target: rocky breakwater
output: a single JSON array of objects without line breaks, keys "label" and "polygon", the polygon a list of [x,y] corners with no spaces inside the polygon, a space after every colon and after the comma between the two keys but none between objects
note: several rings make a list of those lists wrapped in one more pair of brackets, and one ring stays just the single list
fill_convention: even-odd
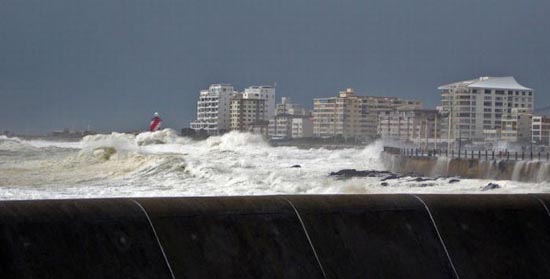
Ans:
[{"label": "rocky breakwater", "polygon": [[438,157],[432,156],[408,156],[383,152],[381,157],[384,164],[387,169],[392,172],[407,173],[416,173],[425,176],[445,176],[449,177],[456,176],[465,178],[482,179],[511,180],[525,182],[541,182],[550,181],[550,162],[538,160],[521,160],[517,161],[511,160],[492,160],[461,158],[451,158],[443,156]]},{"label": "rocky breakwater", "polygon": [[[453,184],[461,181],[458,178],[440,176],[436,177],[426,177],[421,174],[412,172],[406,173],[403,174],[389,171],[369,170],[343,169],[342,170],[331,172],[329,176],[339,179],[364,178],[378,178],[381,186],[385,187],[404,183],[410,187],[429,187],[443,183]],[[491,189],[497,189],[497,187]]]}]

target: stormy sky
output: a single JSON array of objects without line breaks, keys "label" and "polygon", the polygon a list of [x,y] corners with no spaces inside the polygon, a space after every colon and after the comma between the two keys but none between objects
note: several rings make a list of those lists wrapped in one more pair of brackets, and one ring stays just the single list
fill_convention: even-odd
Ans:
[{"label": "stormy sky", "polygon": [[247,0],[216,1],[206,0],[165,1],[69,0],[0,0],[0,129],[29,134],[43,133],[62,128],[84,129],[88,126],[99,131],[120,131],[145,129],[153,112],[158,111],[165,120],[165,126],[180,130],[195,117],[198,92],[212,83],[230,83],[241,89],[249,85],[277,83],[277,96],[291,96],[295,101],[311,107],[313,97],[333,96],[340,90],[351,87],[361,94],[398,96],[423,100],[425,107],[434,107],[439,101],[437,85],[482,76],[515,76],[520,83],[536,90],[536,107],[550,106],[550,16],[550,1],[482,0],[387,0],[381,1],[315,0],[269,1]]}]

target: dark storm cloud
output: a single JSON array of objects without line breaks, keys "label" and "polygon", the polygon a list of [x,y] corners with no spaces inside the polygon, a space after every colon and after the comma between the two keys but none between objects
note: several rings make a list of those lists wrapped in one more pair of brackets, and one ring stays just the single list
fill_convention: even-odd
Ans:
[{"label": "dark storm cloud", "polygon": [[291,96],[297,101],[310,106],[312,97],[333,95],[343,88],[352,87],[362,94],[389,95],[422,99],[428,107],[438,104],[437,86],[445,83],[487,75],[513,75],[524,85],[537,89],[537,105],[550,104],[548,77],[550,73],[549,39],[550,19],[545,14],[550,8],[550,1],[473,1],[428,0],[408,1],[255,1],[251,0],[217,1],[26,1],[2,0],[0,7],[0,128],[30,133],[66,127],[84,128],[88,125],[100,130],[124,130],[144,128],[153,111],[161,112],[168,126],[180,129],[195,117],[195,107],[198,91],[215,82],[231,83],[240,88],[253,84],[278,83],[278,96]]}]

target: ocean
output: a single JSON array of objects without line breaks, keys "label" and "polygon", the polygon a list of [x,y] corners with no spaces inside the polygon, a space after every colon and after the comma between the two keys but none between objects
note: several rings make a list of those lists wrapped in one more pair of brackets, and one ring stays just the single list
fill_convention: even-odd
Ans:
[{"label": "ocean", "polygon": [[[470,179],[462,179],[455,183],[448,183],[453,178],[442,178],[417,182],[414,177],[404,177],[385,181],[387,185],[381,182],[382,177],[338,178],[328,174],[344,169],[371,170],[384,170],[381,154],[384,145],[380,140],[361,149],[352,148],[333,150],[322,148],[272,147],[259,135],[235,132],[198,141],[178,136],[174,130],[166,129],[158,132],[145,132],[137,135],[120,133],[86,136],[81,141],[61,140],[25,140],[12,137],[0,136],[0,200],[86,198],[206,196],[298,194],[365,194],[388,193],[541,193],[550,191],[549,182],[531,183]],[[500,188],[482,192],[482,188],[489,183],[497,183]]]}]

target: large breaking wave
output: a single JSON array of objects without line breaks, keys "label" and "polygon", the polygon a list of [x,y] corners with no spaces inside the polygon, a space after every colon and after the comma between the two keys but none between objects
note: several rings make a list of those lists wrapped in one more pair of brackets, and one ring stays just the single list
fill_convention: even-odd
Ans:
[{"label": "large breaking wave", "polygon": [[[267,194],[387,193],[406,192],[454,193],[477,192],[488,181],[476,180],[462,180],[458,183],[449,184],[447,179],[439,179],[429,183],[420,183],[409,178],[395,179],[383,186],[379,177],[336,179],[327,174],[343,169],[380,170],[384,168],[381,160],[382,142],[376,142],[362,149],[350,149],[332,150],[322,148],[310,149],[301,149],[294,147],[272,147],[259,135],[234,132],[198,141],[178,136],[174,130],[166,129],[158,132],[145,132],[137,135],[120,133],[86,136],[79,142],[34,140],[0,137],[0,186],[3,190],[0,195],[0,199],[117,197],[138,196],[254,195]],[[501,188],[497,192],[538,192],[547,191],[547,185],[500,181]]]}]

